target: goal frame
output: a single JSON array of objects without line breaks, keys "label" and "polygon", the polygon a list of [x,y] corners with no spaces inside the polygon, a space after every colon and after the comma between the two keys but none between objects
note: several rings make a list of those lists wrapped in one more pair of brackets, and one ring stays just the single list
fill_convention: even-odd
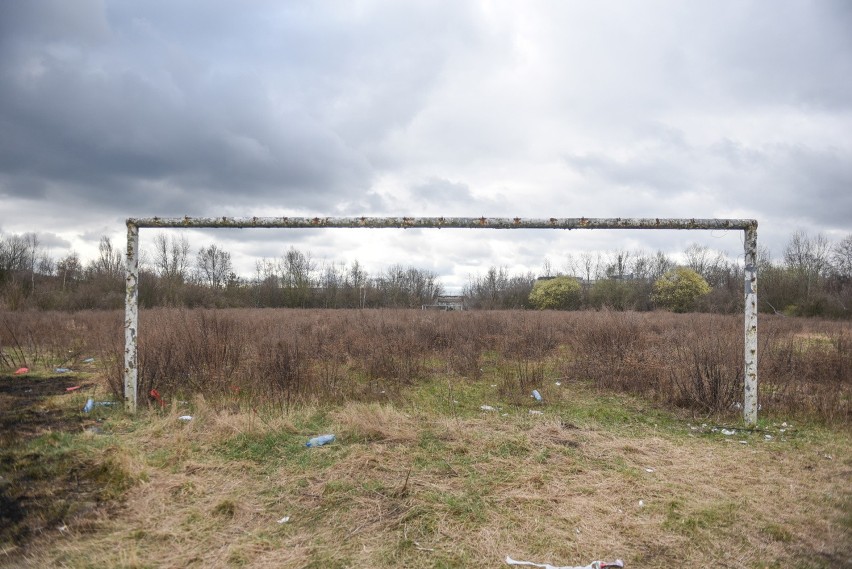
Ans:
[{"label": "goal frame", "polygon": [[638,218],[545,218],[397,217],[266,217],[168,218],[127,218],[125,321],[124,387],[125,409],[134,414],[137,408],[138,354],[137,342],[138,324],[139,228],[273,228],[301,229],[314,228],[363,228],[498,229],[653,229],[686,230],[742,230],[744,235],[744,385],[743,420],[750,427],[756,426],[758,413],[757,388],[757,221],[753,219]]}]

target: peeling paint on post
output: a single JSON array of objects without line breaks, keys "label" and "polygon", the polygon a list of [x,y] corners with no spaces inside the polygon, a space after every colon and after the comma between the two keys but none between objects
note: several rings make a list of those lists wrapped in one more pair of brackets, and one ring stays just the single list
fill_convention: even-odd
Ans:
[{"label": "peeling paint on post", "polygon": [[137,361],[138,350],[137,345],[138,313],[138,302],[139,228],[128,220],[127,227],[126,282],[125,325],[125,349],[124,382],[125,409],[131,413],[135,413],[137,406],[137,380],[138,376]]},{"label": "peeling paint on post", "polygon": [[745,303],[744,314],[744,406],[744,422],[749,426],[757,425],[758,405],[757,378],[757,252],[757,226],[756,222],[744,230],[744,299]]},{"label": "peeling paint on post", "polygon": [[686,230],[742,230],[745,234],[745,363],[744,422],[751,427],[757,423],[757,222],[752,219],[604,218],[568,218],[526,219],[522,218],[404,217],[270,217],[232,218],[226,217],[204,218],[153,218],[127,218],[128,231],[125,336],[125,404],[128,411],[136,412],[137,399],[138,267],[139,228],[417,228],[534,229],[663,229]]},{"label": "peeling paint on post", "polygon": [[267,218],[261,217],[239,218],[224,217],[206,218],[154,218],[131,218],[126,221],[140,228],[357,228],[472,228],[507,229],[670,229],[743,230],[755,224],[754,220],[746,219],[615,218],[525,218],[406,217],[283,217]]}]

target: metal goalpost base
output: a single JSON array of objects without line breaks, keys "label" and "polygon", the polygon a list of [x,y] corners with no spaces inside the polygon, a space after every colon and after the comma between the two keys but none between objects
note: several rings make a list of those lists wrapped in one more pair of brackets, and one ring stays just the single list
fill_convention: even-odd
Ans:
[{"label": "metal goalpost base", "polygon": [[133,413],[137,407],[137,397],[139,232],[140,228],[434,228],[505,229],[665,229],[694,230],[742,230],[744,234],[744,391],[743,420],[749,427],[757,424],[757,221],[750,219],[682,219],[660,218],[550,218],[544,219],[516,218],[406,217],[305,217],[197,218],[127,218],[124,393],[126,410]]}]

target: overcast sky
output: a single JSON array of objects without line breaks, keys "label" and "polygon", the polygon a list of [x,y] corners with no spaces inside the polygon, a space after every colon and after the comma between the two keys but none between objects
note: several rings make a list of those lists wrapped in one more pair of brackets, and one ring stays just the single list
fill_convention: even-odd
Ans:
[{"label": "overcast sky", "polygon": [[[764,0],[652,1],[371,1],[365,2],[28,0],[0,2],[0,233],[36,232],[55,257],[74,249],[88,259],[104,234],[123,247],[126,217],[328,215],[570,217],[747,217],[759,220],[759,240],[777,257],[796,228],[837,241],[852,231],[852,2]],[[443,273],[450,288],[491,264],[538,271],[546,257],[558,269],[567,253],[642,248],[675,253],[693,241],[741,258],[741,232],[537,231],[255,230],[190,231],[193,247],[218,242],[232,253],[245,273],[257,256],[277,257],[292,244],[319,259],[362,262],[375,272],[392,263],[414,264]],[[142,230],[143,246],[152,242],[153,230]]]}]

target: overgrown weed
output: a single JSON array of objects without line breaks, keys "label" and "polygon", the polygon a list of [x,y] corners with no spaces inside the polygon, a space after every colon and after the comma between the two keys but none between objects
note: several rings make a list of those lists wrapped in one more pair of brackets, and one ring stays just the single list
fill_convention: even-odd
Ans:
[{"label": "overgrown weed", "polygon": [[[480,380],[454,376],[453,407],[448,406],[446,376],[431,377],[400,388],[399,400],[382,402],[308,403],[227,406],[210,395],[141,410],[135,419],[116,412],[104,415],[104,435],[58,435],[38,443],[49,449],[90,444],[105,466],[101,475],[124,499],[124,506],[107,517],[97,517],[82,531],[73,523],[29,552],[30,566],[207,566],[302,567],[339,566],[415,567],[497,565],[506,557],[568,564],[621,556],[630,566],[796,564],[820,555],[842,560],[848,556],[848,492],[841,472],[852,457],[847,433],[801,425],[807,436],[790,445],[776,425],[738,434],[744,446],[717,432],[697,435],[684,416],[657,409],[642,397],[603,391],[591,381],[563,380],[551,366],[544,371],[543,402],[512,402],[487,375]],[[322,448],[305,448],[308,437],[334,431],[338,440]],[[145,476],[126,486],[120,473],[144,472]],[[497,410],[481,410],[486,402]]]},{"label": "overgrown weed", "polygon": [[[141,311],[139,341],[139,392],[142,404],[160,405],[150,394],[153,389],[165,399],[190,399],[195,392],[232,406],[278,405],[286,409],[295,404],[355,401],[384,403],[398,400],[405,389],[436,374],[448,374],[460,381],[489,380],[500,385],[501,394],[520,404],[555,365],[559,376],[567,380],[590,380],[601,389],[640,394],[666,407],[690,409],[696,417],[735,418],[739,413],[743,389],[742,322],[738,316],[601,311],[577,312],[482,312],[450,313],[397,310],[205,310],[157,309]],[[798,416],[846,426],[852,423],[852,332],[848,323],[761,315],[758,354],[761,415]],[[117,399],[123,397],[123,337],[119,313],[3,313],[0,329],[0,365],[10,371],[25,363],[45,372],[93,352]]]}]

